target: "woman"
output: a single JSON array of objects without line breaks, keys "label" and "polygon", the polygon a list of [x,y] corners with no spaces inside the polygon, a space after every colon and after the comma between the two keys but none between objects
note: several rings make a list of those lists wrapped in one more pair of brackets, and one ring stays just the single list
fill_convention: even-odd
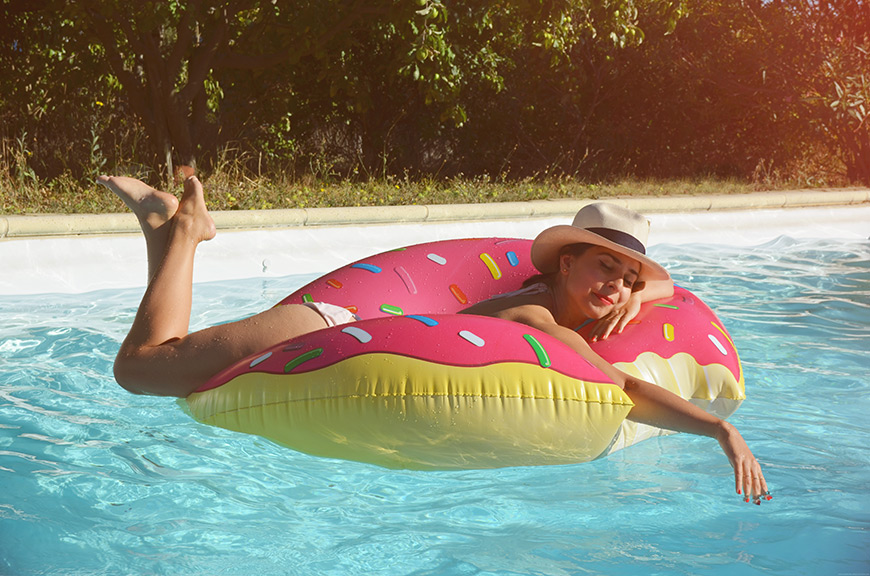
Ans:
[{"label": "woman", "polygon": [[[636,213],[607,204],[593,204],[580,211],[571,226],[556,226],[541,233],[532,245],[532,262],[543,274],[524,289],[476,304],[464,312],[492,316],[533,326],[565,342],[619,385],[634,403],[628,419],[653,426],[712,437],[718,441],[734,470],[737,493],[758,504],[763,496],[770,499],[760,465],[734,426],[704,411],[676,395],[620,371],[596,354],[575,328],[589,321],[597,321],[591,339],[618,333],[637,312],[642,302],[669,296],[674,288],[666,269],[644,255],[649,223]],[[354,320],[344,309],[323,304],[279,306],[240,321],[189,333],[194,255],[197,245],[214,237],[215,228],[205,206],[202,187],[196,176],[186,179],[180,204],[173,195],[155,190],[136,179],[101,177],[98,181],[116,193],[137,216],[146,239],[149,283],[130,331],[121,346],[114,367],[117,382],[131,392],[185,397],[229,364],[285,340],[333,325]]]}]

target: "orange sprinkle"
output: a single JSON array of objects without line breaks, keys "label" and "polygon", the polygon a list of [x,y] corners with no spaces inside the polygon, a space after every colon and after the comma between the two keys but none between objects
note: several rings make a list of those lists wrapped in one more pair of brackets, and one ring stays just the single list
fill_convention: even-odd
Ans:
[{"label": "orange sprinkle", "polygon": [[330,286],[339,289],[343,287],[342,283],[334,279],[330,279],[325,282]]},{"label": "orange sprinkle", "polygon": [[448,287],[456,299],[462,304],[466,304],[468,301],[466,296],[456,284],[452,284]]}]

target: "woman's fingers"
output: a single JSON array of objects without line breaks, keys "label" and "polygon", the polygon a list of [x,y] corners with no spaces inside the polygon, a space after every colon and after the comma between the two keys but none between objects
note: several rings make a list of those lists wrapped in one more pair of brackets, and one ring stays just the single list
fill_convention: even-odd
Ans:
[{"label": "woman's fingers", "polygon": [[772,498],[769,491],[759,463],[753,458],[749,458],[744,460],[735,466],[735,477],[737,493],[741,495],[746,503],[751,502],[759,506],[762,500],[771,500]]},{"label": "woman's fingers", "polygon": [[729,424],[723,423],[723,432],[718,439],[734,470],[736,490],[747,503],[751,501],[759,505],[762,499],[767,500],[773,499],[769,493],[767,484],[761,469],[761,465],[754,456],[737,430]]},{"label": "woman's fingers", "polygon": [[616,332],[621,334],[631,319],[631,317],[626,313],[621,316],[616,324]]},{"label": "woman's fingers", "polygon": [[593,342],[600,339],[603,340],[610,336],[613,331],[618,325],[622,317],[625,317],[621,314],[613,313],[612,314],[596,322],[589,335],[589,340]]}]

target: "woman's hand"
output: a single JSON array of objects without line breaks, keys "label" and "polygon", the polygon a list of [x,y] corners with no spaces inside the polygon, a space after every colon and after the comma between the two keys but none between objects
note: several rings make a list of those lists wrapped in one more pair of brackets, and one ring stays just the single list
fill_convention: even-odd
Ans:
[{"label": "woman's hand", "polygon": [[771,500],[761,467],[737,429],[729,423],[703,410],[694,404],[665,389],[645,381],[633,377],[617,369],[593,362],[618,385],[621,381],[623,389],[634,404],[627,417],[630,420],[666,429],[711,437],[717,440],[733,468],[736,490],[748,503],[751,499],[756,504],[760,504],[762,499]]},{"label": "woman's hand", "polygon": [[716,437],[723,451],[728,458],[734,470],[736,489],[737,493],[743,495],[746,502],[753,501],[756,505],[760,505],[762,499],[768,500],[772,499],[762,472],[761,467],[737,429],[732,425],[723,421],[719,432]]},{"label": "woman's hand", "polygon": [[592,342],[605,339],[613,333],[622,333],[628,323],[637,316],[643,303],[668,298],[674,294],[674,285],[672,279],[640,282],[636,285],[628,300],[623,304],[616,307],[607,315],[593,325],[587,339]]},{"label": "woman's hand", "polygon": [[597,321],[593,326],[587,339],[592,342],[599,340],[605,340],[613,333],[620,334],[632,319],[636,317],[641,307],[642,299],[640,292],[634,292],[624,304],[613,309],[603,318]]}]

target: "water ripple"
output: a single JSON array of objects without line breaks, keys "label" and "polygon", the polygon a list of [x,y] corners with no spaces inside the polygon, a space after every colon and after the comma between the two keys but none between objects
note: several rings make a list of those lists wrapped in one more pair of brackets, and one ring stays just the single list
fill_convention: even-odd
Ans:
[{"label": "water ripple", "polygon": [[[0,302],[0,506],[0,573],[28,574],[204,574],[603,574],[680,573],[731,574],[735,570],[773,575],[850,572],[861,568],[870,521],[866,498],[870,464],[866,443],[870,405],[870,359],[870,243],[796,240],[784,237],[754,248],[655,246],[652,254],[672,269],[676,280],[709,302],[731,332],[744,361],[748,398],[734,418],[764,464],[776,499],[763,507],[746,506],[734,496],[730,469],[711,439],[678,435],[649,441],[585,465],[432,473],[396,471],[298,454],[264,440],[192,422],[171,400],[129,395],[112,382],[112,359],[134,316],[141,290],[102,291],[88,294],[3,298]],[[309,277],[226,282],[196,286],[193,328],[246,316],[270,306]]]}]

